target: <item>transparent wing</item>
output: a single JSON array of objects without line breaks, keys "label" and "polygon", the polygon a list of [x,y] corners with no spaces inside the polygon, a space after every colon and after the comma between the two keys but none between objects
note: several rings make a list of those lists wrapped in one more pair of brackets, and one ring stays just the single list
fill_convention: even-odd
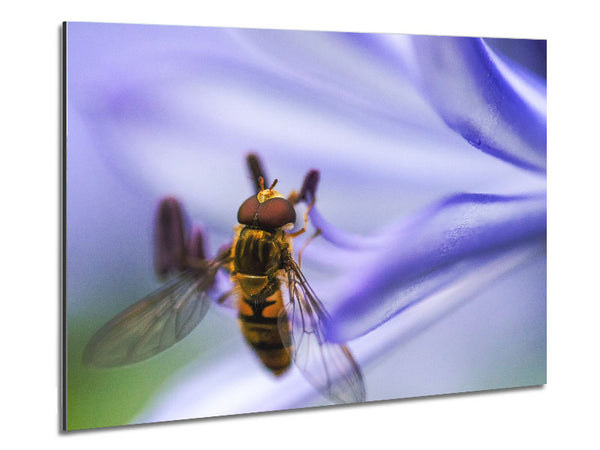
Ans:
[{"label": "transparent wing", "polygon": [[114,367],[133,363],[147,359],[170,347],[183,338],[194,329],[207,313],[210,303],[208,292],[212,285],[217,272],[226,262],[225,258],[215,260],[204,269],[190,269],[184,272],[162,287],[142,299],[116,316],[96,332],[84,351],[83,360],[84,364],[99,367]]},{"label": "transparent wing", "polygon": [[287,281],[289,292],[289,300],[286,306],[287,320],[284,316],[280,316],[279,327],[283,340],[291,349],[291,355],[296,365],[310,383],[320,392],[336,403],[352,403],[365,401],[366,396],[364,383],[360,369],[346,345],[326,341],[324,337],[324,327],[328,319],[328,314],[294,261],[290,257],[286,263]]}]

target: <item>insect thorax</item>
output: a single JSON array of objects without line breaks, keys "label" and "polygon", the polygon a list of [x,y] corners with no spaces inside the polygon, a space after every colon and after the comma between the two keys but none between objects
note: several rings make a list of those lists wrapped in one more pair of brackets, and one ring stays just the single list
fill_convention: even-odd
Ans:
[{"label": "insect thorax", "polygon": [[290,247],[283,231],[281,230],[268,231],[247,226],[242,228],[235,242],[233,256],[233,273],[254,276],[266,276],[270,278],[281,268],[281,264],[283,253]]}]

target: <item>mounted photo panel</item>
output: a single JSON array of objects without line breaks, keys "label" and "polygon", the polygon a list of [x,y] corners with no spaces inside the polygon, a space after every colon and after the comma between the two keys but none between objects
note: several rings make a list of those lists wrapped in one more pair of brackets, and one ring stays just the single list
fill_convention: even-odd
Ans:
[{"label": "mounted photo panel", "polygon": [[546,384],[546,41],[538,40],[363,33],[67,22],[63,26],[64,102],[63,427],[74,430],[346,404]]}]

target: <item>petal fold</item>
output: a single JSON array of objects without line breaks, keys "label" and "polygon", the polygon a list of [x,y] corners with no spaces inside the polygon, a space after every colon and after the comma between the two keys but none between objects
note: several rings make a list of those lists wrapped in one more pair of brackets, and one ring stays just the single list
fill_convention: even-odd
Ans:
[{"label": "petal fold", "polygon": [[[481,259],[527,242],[545,242],[546,226],[546,194],[537,194],[517,196],[503,196],[483,194],[458,194],[438,202],[418,215],[391,228],[369,243],[377,245],[378,249],[360,255],[363,264],[337,280],[338,295],[330,310],[332,318],[329,331],[329,338],[336,341],[344,341],[368,332],[402,311],[408,305],[424,297],[443,285],[475,269]],[[327,294],[334,292],[335,288],[331,288]]]},{"label": "petal fold", "polygon": [[538,172],[546,172],[546,87],[544,82],[498,56],[481,39],[443,37],[413,36],[414,55],[418,64],[419,78],[423,91],[446,124],[478,149],[517,166]]}]

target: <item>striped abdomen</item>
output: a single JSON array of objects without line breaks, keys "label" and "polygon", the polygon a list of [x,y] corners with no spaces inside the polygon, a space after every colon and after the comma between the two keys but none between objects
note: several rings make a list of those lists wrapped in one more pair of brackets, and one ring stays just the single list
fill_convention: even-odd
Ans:
[{"label": "striped abdomen", "polygon": [[286,346],[289,346],[289,325],[287,330],[281,330],[279,324],[280,320],[287,324],[279,281],[275,277],[262,293],[248,297],[244,292],[239,303],[239,313],[238,317],[242,333],[247,341],[267,368],[276,375],[280,375],[285,372],[290,365],[291,360]]},{"label": "striped abdomen", "polygon": [[238,304],[238,317],[242,334],[266,367],[276,375],[281,375],[290,365],[291,360],[286,347],[290,345],[289,326],[280,327],[279,323],[287,324],[280,283],[277,277],[282,246],[287,245],[282,239],[283,233],[272,232],[246,227],[241,230],[234,247],[232,279],[239,286],[240,296]]}]

